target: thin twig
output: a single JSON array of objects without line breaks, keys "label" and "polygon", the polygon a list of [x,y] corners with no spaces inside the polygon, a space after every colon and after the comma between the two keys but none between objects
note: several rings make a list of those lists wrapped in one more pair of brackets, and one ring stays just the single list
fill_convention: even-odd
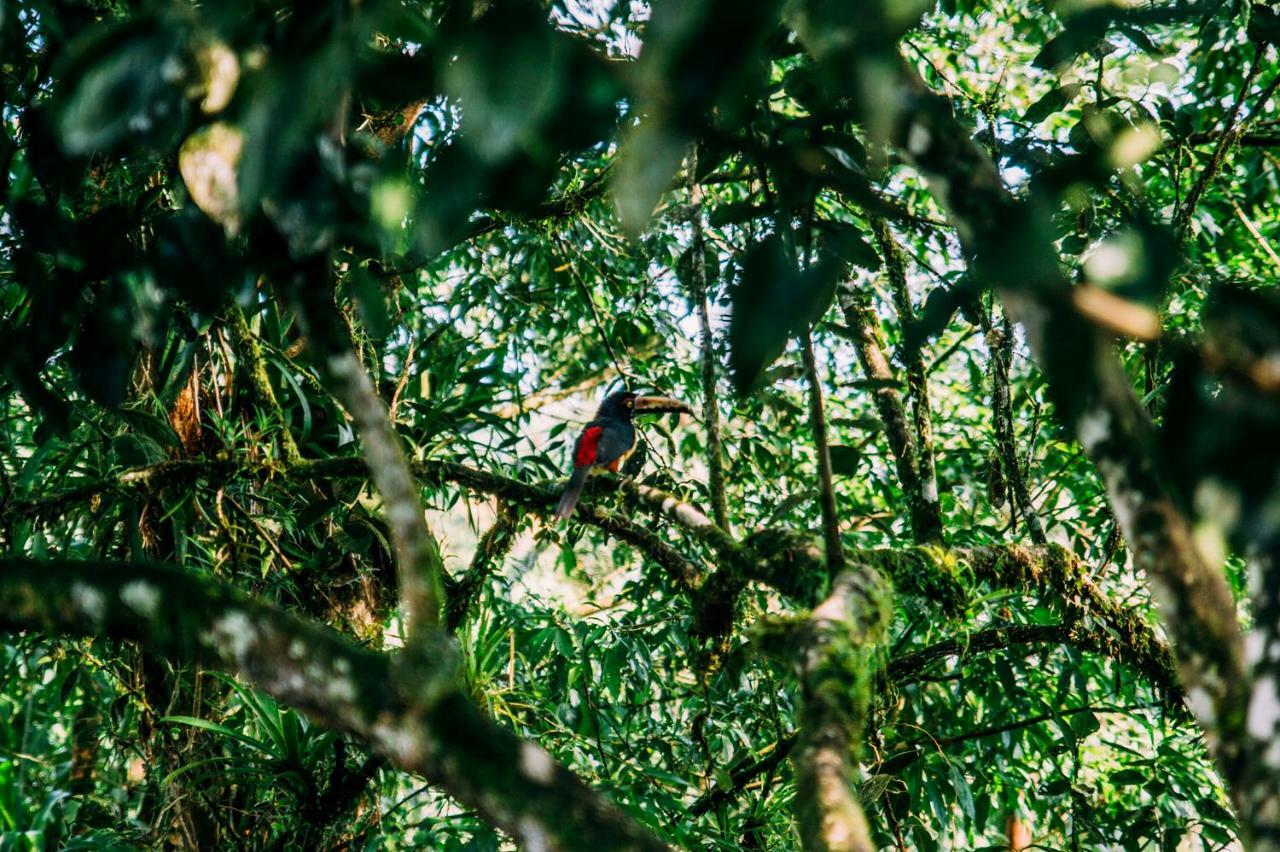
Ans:
[{"label": "thin twig", "polygon": [[822,392],[811,333],[807,328],[801,333],[800,342],[803,364],[808,387],[810,426],[817,454],[820,494],[820,506],[822,515],[828,574],[834,576],[844,568],[844,554],[838,518]]},{"label": "thin twig", "polygon": [[[1183,205],[1176,212],[1173,225],[1176,240],[1183,241],[1188,233],[1191,218],[1201,198],[1221,167],[1227,151],[1236,138],[1237,124],[1251,87],[1259,72],[1266,48],[1266,44],[1258,44],[1235,103],[1228,115],[1227,120],[1208,162],[1202,171],[1199,178],[1188,193]],[[1280,73],[1267,88],[1256,109],[1263,105],[1280,82]]]},{"label": "thin twig", "polygon": [[691,218],[693,234],[689,251],[689,261],[691,273],[691,298],[698,312],[701,335],[701,377],[703,397],[703,420],[707,432],[708,488],[710,494],[713,518],[720,527],[727,530],[728,526],[716,371],[717,362],[708,304],[708,292],[702,202],[702,190],[695,180],[697,168],[697,148],[695,144],[690,154],[687,170],[689,199],[693,209]]}]

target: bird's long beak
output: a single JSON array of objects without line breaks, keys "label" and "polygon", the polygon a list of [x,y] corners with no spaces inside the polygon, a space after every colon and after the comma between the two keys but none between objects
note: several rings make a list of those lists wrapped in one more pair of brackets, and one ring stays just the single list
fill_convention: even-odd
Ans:
[{"label": "bird's long beak", "polygon": [[634,411],[638,413],[683,413],[692,414],[692,409],[685,403],[672,397],[660,396],[637,396],[634,401]]}]

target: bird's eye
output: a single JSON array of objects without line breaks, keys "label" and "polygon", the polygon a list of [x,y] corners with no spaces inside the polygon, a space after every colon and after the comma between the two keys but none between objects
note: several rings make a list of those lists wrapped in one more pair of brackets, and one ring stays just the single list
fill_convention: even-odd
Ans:
[{"label": "bird's eye", "polygon": [[634,401],[630,399],[629,398],[626,402],[627,407],[633,407],[634,405]]}]

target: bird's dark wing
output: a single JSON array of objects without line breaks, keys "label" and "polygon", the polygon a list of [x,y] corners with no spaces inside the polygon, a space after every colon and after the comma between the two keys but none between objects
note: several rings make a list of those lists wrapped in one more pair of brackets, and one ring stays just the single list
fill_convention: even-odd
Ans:
[{"label": "bird's dark wing", "polygon": [[597,459],[595,464],[603,466],[611,464],[624,458],[634,449],[636,434],[634,428],[631,424],[614,420],[602,425],[603,430],[597,442]]},{"label": "bird's dark wing", "polygon": [[635,441],[635,429],[628,424],[611,419],[600,419],[589,422],[575,444],[574,463],[575,468],[607,465],[622,458],[633,449]]}]

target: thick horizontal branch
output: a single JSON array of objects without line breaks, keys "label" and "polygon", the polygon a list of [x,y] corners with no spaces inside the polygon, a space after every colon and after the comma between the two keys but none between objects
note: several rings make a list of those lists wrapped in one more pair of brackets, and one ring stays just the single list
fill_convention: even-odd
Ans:
[{"label": "thick horizontal branch", "polygon": [[[56,494],[0,503],[0,519],[53,518],[69,513],[100,496],[155,492],[170,486],[201,481],[222,482],[238,479],[290,482],[345,479],[366,480],[369,472],[360,458],[338,457],[320,460],[308,460],[289,465],[215,459],[189,459],[169,461],[126,471],[113,477],[77,483]],[[490,495],[518,507],[549,515],[559,499],[558,487],[551,483],[529,483],[455,462],[430,460],[411,463],[412,472],[421,481],[435,484],[450,482],[475,492]],[[575,511],[575,519],[598,528],[618,540],[631,544],[663,568],[682,591],[694,591],[701,581],[701,569],[646,526],[584,501]],[[591,485],[599,494],[616,490],[618,480],[603,476]]]},{"label": "thick horizontal branch", "polygon": [[[667,573],[680,589],[687,592],[695,590],[701,582],[701,571],[695,564],[646,526],[587,502],[580,502],[575,509],[574,519],[598,528],[615,539],[632,545],[647,555]],[[451,482],[474,491],[491,495],[517,505],[550,515],[560,497],[558,484],[531,484],[462,464],[430,460],[414,464],[415,473],[425,481]],[[597,492],[607,492],[616,487],[616,481],[602,475],[590,486]]]},{"label": "thick horizontal branch", "polygon": [[530,849],[664,849],[661,844],[536,745],[480,716],[460,686],[455,649],[436,631],[429,666],[399,664],[387,656],[348,643],[333,632],[243,595],[231,586],[165,566],[0,558],[0,629],[31,629],[54,635],[98,636],[136,641],[157,654],[237,674],[320,723],[355,735],[399,768],[422,775]]},{"label": "thick horizontal branch", "polygon": [[1091,626],[1078,622],[1074,624],[1035,625],[1017,624],[988,628],[968,636],[944,640],[924,648],[895,657],[884,669],[883,676],[898,687],[908,684],[919,678],[930,665],[948,658],[960,658],[1018,647],[1053,646],[1067,646],[1086,652],[1108,657],[1129,665],[1145,679],[1165,707],[1177,713],[1185,713],[1184,696],[1175,675],[1167,649],[1161,646],[1152,656],[1138,654],[1135,649],[1121,650],[1112,632],[1101,623]]},{"label": "thick horizontal branch", "polygon": [[[1041,547],[1001,546],[952,549],[920,548],[901,552],[887,551],[884,569],[892,578],[898,593],[918,593],[945,606],[956,606],[973,594],[973,586],[980,583],[990,588],[1040,592],[1046,601],[1060,610],[1067,628],[1083,630],[1078,636],[1093,636],[1094,649],[1137,670],[1164,695],[1180,695],[1178,674],[1170,650],[1141,615],[1111,600],[1090,578],[1086,565],[1072,553],[1054,544]],[[1090,632],[1095,625],[1102,630]]]},{"label": "thick horizontal branch", "polygon": [[947,639],[921,649],[893,658],[885,668],[884,675],[889,681],[899,686],[911,683],[933,663],[946,659],[1008,648],[1015,645],[1065,644],[1070,642],[1072,633],[1069,627],[1059,624],[1049,625],[1011,625],[985,629],[968,637]]},{"label": "thick horizontal branch", "polygon": [[[1177,681],[1168,649],[1143,618],[1112,601],[1090,580],[1086,565],[1067,550],[1053,545],[1042,547],[999,546],[945,549],[931,546],[876,550],[849,550],[845,555],[850,564],[868,562],[892,580],[896,593],[923,596],[952,616],[962,613],[981,583],[992,588],[1041,591],[1062,610],[1068,625],[1096,623],[1104,628],[1097,650],[1135,668],[1166,692],[1176,692]],[[682,591],[696,594],[699,619],[726,631],[732,624],[735,597],[748,582],[761,582],[803,604],[815,604],[829,583],[821,544],[806,532],[787,529],[762,529],[740,541],[730,536],[694,505],[664,491],[629,480],[604,476],[592,478],[597,493],[617,492],[633,511],[653,512],[672,521],[715,555],[721,569],[705,581],[698,566],[641,522],[582,502],[574,517],[623,542],[630,543],[661,567]],[[288,482],[310,479],[364,479],[368,474],[360,459],[352,457],[303,462],[292,466],[243,464],[218,460],[179,460],[127,471],[113,478],[76,485],[57,495],[25,501],[11,501],[0,508],[0,518],[51,517],[87,503],[96,495],[148,491],[204,479],[218,481],[238,477]],[[428,483],[452,483],[530,511],[550,514],[559,496],[555,484],[528,483],[455,462],[429,460],[412,463],[415,476]]]}]

